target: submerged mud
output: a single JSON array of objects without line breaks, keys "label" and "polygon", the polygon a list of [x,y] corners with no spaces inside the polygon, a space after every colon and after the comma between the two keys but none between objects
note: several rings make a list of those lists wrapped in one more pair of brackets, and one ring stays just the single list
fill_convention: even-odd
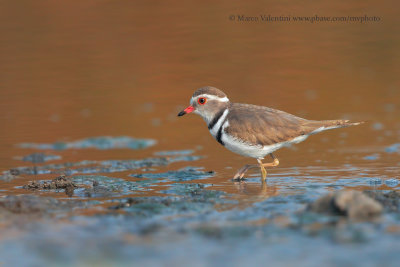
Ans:
[{"label": "submerged mud", "polygon": [[48,154],[42,153],[32,153],[34,154],[27,155],[23,157],[22,156],[22,161],[28,161],[34,163],[44,163],[44,162],[53,160],[57,160],[61,159],[61,156]]},{"label": "submerged mud", "polygon": [[25,148],[44,150],[54,150],[77,149],[82,149],[93,148],[105,150],[106,149],[116,149],[120,148],[135,149],[142,149],[154,145],[157,141],[150,139],[139,139],[126,136],[115,137],[107,136],[102,136],[98,137],[94,137],[68,142],[58,142],[51,144],[24,143],[18,145],[20,146],[18,147]]},{"label": "submerged mud", "polygon": [[[16,167],[4,172],[1,177],[2,181],[25,181],[22,185],[15,187],[23,195],[10,195],[0,199],[0,258],[14,265],[47,265],[63,261],[70,265],[91,264],[94,257],[103,263],[135,263],[145,265],[154,261],[174,265],[177,259],[185,263],[197,261],[205,265],[218,252],[221,265],[234,265],[240,263],[244,252],[247,258],[246,263],[256,265],[262,262],[295,264],[306,255],[321,253],[321,247],[339,256],[341,263],[353,263],[352,255],[362,255],[366,249],[370,253],[364,258],[364,262],[377,262],[373,256],[374,249],[391,261],[399,260],[396,244],[400,236],[400,226],[398,179],[390,173],[380,177],[371,176],[352,166],[322,171],[327,178],[341,173],[340,179],[329,181],[322,179],[319,168],[290,169],[270,176],[266,184],[262,184],[258,173],[250,174],[245,181],[233,182],[222,174],[195,165],[200,158],[193,149],[154,152],[151,158],[112,160],[79,160],[72,162],[47,163],[49,153],[34,152],[24,158],[34,165]],[[100,147],[101,139],[87,143],[103,150],[111,144],[107,143]],[[325,259],[313,258],[312,264],[324,265]],[[343,248],[348,244],[354,245],[350,253]],[[393,188],[393,191],[376,190],[381,187]],[[287,251],[300,251],[300,254],[287,255]],[[73,141],[71,148],[82,143]],[[41,146],[54,149],[54,144]],[[298,246],[307,242],[307,248]],[[360,185],[369,190],[359,190]]]},{"label": "submerged mud", "polygon": [[[4,213],[12,213],[18,215],[41,214],[41,215],[54,213],[62,211],[64,212],[72,210],[73,208],[84,207],[86,203],[79,201],[61,201],[54,198],[48,197],[44,197],[33,195],[21,195],[17,196],[9,196],[5,197],[0,200],[0,214],[4,216]],[[2,216],[2,220],[5,222],[6,218]]]},{"label": "submerged mud", "polygon": [[150,158],[135,160],[109,160],[99,161],[87,160],[76,162],[69,162],[54,164],[27,166],[17,167],[4,172],[1,177],[2,180],[10,180],[14,179],[19,175],[29,175],[52,174],[58,174],[71,175],[83,173],[87,174],[96,173],[108,173],[119,172],[144,168],[148,168],[162,166],[166,166],[172,163],[183,161],[194,161],[199,159],[199,156],[180,156],[176,157],[166,157]]},{"label": "submerged mud", "polygon": [[[336,254],[342,263],[351,263],[353,255],[364,255],[364,260],[376,263],[373,250],[385,255],[388,262],[399,260],[395,244],[399,242],[400,230],[393,235],[386,231],[397,231],[392,227],[400,222],[400,212],[393,207],[398,207],[400,196],[396,191],[384,192],[376,190],[364,192],[354,191],[336,191],[314,199],[305,194],[276,196],[239,208],[239,202],[229,194],[218,190],[207,184],[190,182],[213,174],[189,167],[174,171],[137,174],[133,175],[136,180],[129,181],[124,179],[95,175],[79,175],[66,178],[62,176],[50,181],[40,181],[38,190],[57,190],[68,184],[74,184],[75,196],[79,196],[80,200],[62,201],[52,198],[26,195],[7,197],[0,201],[0,217],[2,222],[15,222],[13,228],[21,234],[8,240],[7,244],[0,241],[0,257],[10,263],[10,245],[16,253],[26,253],[16,262],[23,264],[27,262],[39,264],[49,263],[43,252],[51,253],[55,261],[64,260],[69,264],[90,263],[95,254],[97,260],[125,263],[131,261],[143,264],[156,260],[171,264],[178,258],[186,263],[196,259],[204,263],[216,251],[222,255],[219,259],[226,264],[234,264],[241,261],[241,250],[250,258],[246,262],[257,263],[266,261],[276,263],[293,263],[299,260],[303,255],[321,251],[321,247]],[[175,182],[164,185],[166,195],[146,197],[137,196],[121,197],[125,194],[142,191],[175,177]],[[106,197],[107,206],[100,208],[95,216],[84,216],[72,213],[77,207],[81,212],[98,204],[86,201],[93,197]],[[29,231],[25,229],[28,214],[33,214],[42,221],[38,224],[31,224]],[[284,259],[273,253],[262,253],[266,248],[281,255],[285,251],[301,250],[301,254],[289,254]],[[378,213],[365,212],[369,205],[383,207]],[[66,243],[59,250],[54,247],[58,239]],[[58,214],[71,214],[62,220],[54,216]],[[348,244],[354,244],[350,251],[343,248]],[[313,257],[313,262],[321,263],[325,261]],[[356,221],[362,214],[363,224]],[[351,209],[362,209],[361,214]],[[298,246],[306,242],[308,247]],[[334,258],[325,255],[325,260]]]},{"label": "submerged mud", "polygon": [[164,179],[170,181],[188,181],[198,179],[210,178],[216,174],[212,171],[201,171],[202,168],[195,168],[189,166],[176,171],[170,171],[162,173],[151,173],[131,174],[130,176],[138,178],[159,179]]}]

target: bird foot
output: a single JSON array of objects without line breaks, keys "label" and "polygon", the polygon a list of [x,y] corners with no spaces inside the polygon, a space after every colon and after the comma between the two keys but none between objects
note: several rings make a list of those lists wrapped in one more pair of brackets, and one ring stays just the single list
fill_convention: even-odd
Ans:
[{"label": "bird foot", "polygon": [[236,174],[234,175],[233,180],[240,181],[240,180],[244,180],[243,175],[244,177],[244,175],[249,169],[253,168],[257,168],[259,166],[255,165],[246,165],[244,166],[238,170]]}]

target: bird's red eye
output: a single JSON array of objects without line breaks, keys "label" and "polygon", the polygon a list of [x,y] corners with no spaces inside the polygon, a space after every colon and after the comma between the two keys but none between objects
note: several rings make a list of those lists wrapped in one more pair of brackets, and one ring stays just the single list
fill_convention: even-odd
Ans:
[{"label": "bird's red eye", "polygon": [[198,99],[198,102],[200,105],[204,105],[206,102],[206,98],[202,97]]}]

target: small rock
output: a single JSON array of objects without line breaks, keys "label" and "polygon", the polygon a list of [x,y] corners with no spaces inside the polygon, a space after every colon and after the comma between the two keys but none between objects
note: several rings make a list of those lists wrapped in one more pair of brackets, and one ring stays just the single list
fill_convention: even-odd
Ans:
[{"label": "small rock", "polygon": [[112,195],[112,191],[106,187],[105,186],[101,186],[98,181],[94,180],[92,182],[92,187],[90,188],[85,188],[83,192],[85,197],[105,197],[110,196]]},{"label": "small rock", "polygon": [[24,189],[32,190],[36,190],[63,189],[68,190],[67,195],[71,193],[71,189],[73,195],[73,189],[77,187],[78,187],[73,181],[71,178],[67,178],[64,174],[50,181],[45,181],[41,182],[37,181],[31,181],[26,185],[23,186]]},{"label": "small rock", "polygon": [[383,209],[382,205],[380,203],[369,197],[365,194],[361,192],[357,191],[341,191],[336,194],[335,201],[336,205],[338,206],[340,210],[344,211],[350,219],[366,219],[374,217],[381,214]]},{"label": "small rock", "polygon": [[18,177],[16,174],[12,174],[14,173],[10,170],[11,171],[4,171],[2,175],[0,175],[0,180],[4,181],[8,181],[7,182],[12,180]]},{"label": "small rock", "polygon": [[10,169],[10,171],[9,171],[11,175],[19,175],[20,173],[21,172],[17,169]]},{"label": "small rock", "polygon": [[23,186],[24,189],[30,189],[35,190],[33,189],[38,189],[42,186],[41,185],[39,182],[35,181],[29,181],[28,184]]},{"label": "small rock", "polygon": [[68,197],[72,197],[73,196],[75,187],[71,184],[70,184],[66,186],[65,191],[65,192]]},{"label": "small rock", "polygon": [[339,215],[343,215],[344,214],[340,214],[340,210],[335,206],[334,201],[334,196],[333,192],[323,196],[319,198],[312,203],[309,204],[307,208],[309,210],[318,213],[323,213]]},{"label": "small rock", "polygon": [[357,191],[338,191],[340,192],[331,193],[320,198],[313,203],[308,206],[308,210],[319,213],[326,213],[330,215],[336,215],[345,216],[352,220],[366,220],[374,218],[380,215],[383,210],[383,206],[378,202],[364,193]]},{"label": "small rock", "polygon": [[388,192],[375,190],[373,191],[365,191],[365,194],[382,204],[386,211],[395,212],[400,211],[400,193],[396,191],[390,191]]}]

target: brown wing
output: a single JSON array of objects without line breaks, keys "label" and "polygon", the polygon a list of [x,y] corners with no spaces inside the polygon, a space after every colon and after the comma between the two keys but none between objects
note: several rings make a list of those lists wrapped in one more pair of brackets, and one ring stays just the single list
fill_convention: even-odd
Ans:
[{"label": "brown wing", "polygon": [[264,146],[290,140],[298,136],[308,134],[314,130],[325,125],[321,122],[315,121],[310,121],[290,114],[282,111],[260,106],[234,103],[229,109],[229,113],[227,118],[229,122],[229,126],[224,130],[231,136],[244,140],[249,140],[250,143],[255,143]]}]

